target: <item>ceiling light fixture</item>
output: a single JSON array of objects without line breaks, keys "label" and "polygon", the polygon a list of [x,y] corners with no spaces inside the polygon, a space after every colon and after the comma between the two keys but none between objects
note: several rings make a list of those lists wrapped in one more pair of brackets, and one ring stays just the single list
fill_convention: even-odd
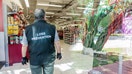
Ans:
[{"label": "ceiling light fixture", "polygon": [[46,6],[57,7],[63,7],[61,5],[57,5],[51,4],[43,4],[39,3],[36,5]]},{"label": "ceiling light fixture", "polygon": [[46,12],[46,14],[54,14],[54,12]]},{"label": "ceiling light fixture", "polygon": [[73,20],[76,21],[83,21],[81,20],[77,19],[79,20]]},{"label": "ceiling light fixture", "polygon": [[66,17],[59,17],[62,18],[71,18],[73,17],[68,17],[64,16]]},{"label": "ceiling light fixture", "polygon": [[87,8],[81,7],[77,7],[77,9],[85,9]]},{"label": "ceiling light fixture", "polygon": [[45,16],[48,17],[52,17],[50,16]]},{"label": "ceiling light fixture", "polygon": [[66,15],[76,15],[80,16],[82,14],[74,13],[66,13]]},{"label": "ceiling light fixture", "polygon": [[84,9],[91,10],[96,10],[92,8],[87,8],[81,7],[77,7],[77,9],[82,9],[86,10]]},{"label": "ceiling light fixture", "polygon": [[29,1],[28,0],[24,0],[27,8],[28,6],[29,8]]},{"label": "ceiling light fixture", "polygon": [[80,18],[81,20],[85,20],[87,18]]}]

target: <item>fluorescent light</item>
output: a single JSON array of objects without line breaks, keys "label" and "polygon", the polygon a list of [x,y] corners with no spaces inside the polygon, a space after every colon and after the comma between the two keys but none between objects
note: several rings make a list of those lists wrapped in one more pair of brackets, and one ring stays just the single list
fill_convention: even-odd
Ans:
[{"label": "fluorescent light", "polygon": [[96,10],[92,8],[87,8],[81,7],[77,7],[77,9],[83,9],[92,10]]},{"label": "fluorescent light", "polygon": [[51,4],[43,4],[39,3],[36,5],[46,6],[57,7],[63,7],[61,5],[57,5]]},{"label": "fluorescent light", "polygon": [[77,9],[87,9],[82,7],[81,7],[77,7]]},{"label": "fluorescent light", "polygon": [[79,20],[73,20],[76,21],[83,21],[81,20],[77,19]]},{"label": "fluorescent light", "polygon": [[80,16],[82,14],[74,13],[66,13],[66,15],[79,15]]},{"label": "fluorescent light", "polygon": [[28,0],[24,0],[27,8],[28,6],[29,8],[29,4]]},{"label": "fluorescent light", "polygon": [[51,16],[47,16],[45,17],[49,17]]},{"label": "fluorescent light", "polygon": [[87,18],[80,18],[81,20],[85,20]]},{"label": "fluorescent light", "polygon": [[54,14],[54,12],[46,12],[46,14]]},{"label": "fluorescent light", "polygon": [[68,17],[64,16],[66,17],[59,17],[62,18],[71,18],[73,17]]}]

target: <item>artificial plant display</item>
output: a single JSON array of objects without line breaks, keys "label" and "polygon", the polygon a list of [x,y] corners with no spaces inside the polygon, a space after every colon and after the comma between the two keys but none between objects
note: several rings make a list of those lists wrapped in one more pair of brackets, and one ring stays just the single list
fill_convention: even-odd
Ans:
[{"label": "artificial plant display", "polygon": [[[117,6],[116,4],[113,4],[109,6],[108,5],[103,8],[104,7],[99,6],[99,7],[96,12],[92,15],[88,15],[89,19],[88,17],[87,24],[87,32],[84,42],[84,47],[88,48],[92,48],[92,49],[97,51],[101,51],[103,47],[109,36],[113,33],[114,33],[114,32],[122,22],[122,20],[123,14],[120,14],[120,13],[116,16],[115,17],[113,20],[110,20],[110,16],[109,18],[110,13],[114,13],[112,12],[116,5]],[[101,25],[105,20],[106,22],[105,21],[105,26],[103,30],[103,31],[98,34],[98,29],[99,25]],[[95,37],[97,37],[96,43],[95,41]],[[106,21],[107,19],[108,21]]]},{"label": "artificial plant display", "polygon": [[[91,15],[88,21],[87,26],[87,33],[86,38],[84,42],[84,46],[87,47],[95,49],[96,44],[94,43],[94,39],[96,35],[98,32],[98,30],[99,24],[104,17],[105,17],[112,11],[113,7],[114,6],[110,6],[104,9],[99,10],[101,9],[99,9],[96,14],[92,15],[94,16]],[[104,33],[103,32],[103,34],[104,34]]]}]

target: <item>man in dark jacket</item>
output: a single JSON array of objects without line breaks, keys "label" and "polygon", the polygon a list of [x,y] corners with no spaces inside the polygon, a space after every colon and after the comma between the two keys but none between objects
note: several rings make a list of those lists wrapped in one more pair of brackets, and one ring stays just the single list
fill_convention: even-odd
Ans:
[{"label": "man in dark jacket", "polygon": [[[32,74],[53,74],[54,68],[55,54],[57,51],[57,58],[59,61],[62,57],[61,54],[61,50],[58,34],[56,30],[55,26],[50,24],[45,21],[45,11],[42,9],[36,9],[34,13],[36,21],[35,19],[34,23],[26,27],[26,28],[23,35],[22,46],[22,63],[23,65],[27,63],[28,60],[26,56],[27,46],[28,48],[29,53],[30,59],[29,57],[30,62],[30,66]],[[55,51],[55,47],[56,45],[56,49]]]}]

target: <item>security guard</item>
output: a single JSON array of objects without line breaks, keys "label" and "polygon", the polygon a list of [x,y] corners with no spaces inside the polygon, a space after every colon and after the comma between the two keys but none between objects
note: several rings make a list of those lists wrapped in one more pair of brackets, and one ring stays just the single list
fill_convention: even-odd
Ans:
[{"label": "security guard", "polygon": [[[42,9],[36,9],[34,13],[36,21],[35,19],[34,23],[26,27],[23,38],[22,43],[22,63],[23,65],[27,63],[28,61],[28,60],[26,56],[27,46],[28,48],[29,53],[30,59],[29,57],[30,62],[30,66],[32,74],[53,74],[54,69],[55,53],[56,51],[57,53],[57,58],[59,61],[62,57],[61,54],[61,50],[58,34],[56,30],[55,26],[50,24],[45,21],[45,11]],[[56,45],[56,49],[55,51],[55,47]]]}]

